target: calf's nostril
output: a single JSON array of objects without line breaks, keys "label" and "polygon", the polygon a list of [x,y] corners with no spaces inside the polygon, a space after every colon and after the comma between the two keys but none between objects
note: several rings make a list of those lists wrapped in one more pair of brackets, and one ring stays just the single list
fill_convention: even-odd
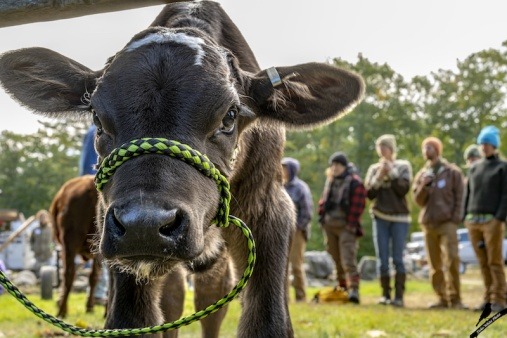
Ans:
[{"label": "calf's nostril", "polygon": [[113,212],[109,212],[107,216],[109,218],[108,223],[112,225],[111,229],[113,233],[119,237],[123,236],[126,232],[126,229],[116,215],[116,209],[114,209]]},{"label": "calf's nostril", "polygon": [[182,222],[182,217],[180,213],[181,212],[174,212],[166,221],[166,223],[159,228],[159,233],[164,236],[168,237],[172,235],[173,231],[178,228],[179,228]]}]

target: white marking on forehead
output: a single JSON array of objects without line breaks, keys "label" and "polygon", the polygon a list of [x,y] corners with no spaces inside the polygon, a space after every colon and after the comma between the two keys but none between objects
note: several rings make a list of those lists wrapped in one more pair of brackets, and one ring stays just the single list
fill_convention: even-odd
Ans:
[{"label": "white marking on forehead", "polygon": [[129,52],[141,47],[147,45],[155,43],[162,44],[168,42],[173,42],[185,45],[195,50],[197,54],[194,65],[202,65],[202,60],[205,55],[204,49],[202,47],[205,41],[201,38],[188,35],[181,33],[175,33],[167,31],[162,32],[158,32],[149,34],[142,38],[131,43],[127,46],[126,51]]}]

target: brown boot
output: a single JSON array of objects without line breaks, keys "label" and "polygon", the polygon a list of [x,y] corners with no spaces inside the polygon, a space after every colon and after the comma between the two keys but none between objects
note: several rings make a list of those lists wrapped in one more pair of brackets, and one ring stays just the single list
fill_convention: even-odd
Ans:
[{"label": "brown boot", "polygon": [[405,288],[406,275],[402,274],[396,273],[395,278],[395,299],[390,303],[394,306],[399,307],[404,307],[403,297]]},{"label": "brown boot", "polygon": [[382,290],[382,297],[379,299],[378,304],[387,305],[391,303],[391,298],[390,277],[391,276],[387,275],[385,276],[381,276],[380,278],[380,282]]}]

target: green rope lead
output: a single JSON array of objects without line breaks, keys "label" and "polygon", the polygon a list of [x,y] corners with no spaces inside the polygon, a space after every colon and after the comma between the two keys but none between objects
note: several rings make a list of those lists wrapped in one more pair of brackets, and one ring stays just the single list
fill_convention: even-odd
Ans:
[{"label": "green rope lead", "polygon": [[215,312],[235,298],[245,287],[252,274],[256,259],[255,244],[251,231],[240,219],[229,215],[230,194],[228,181],[219,171],[208,158],[188,146],[175,141],[159,138],[145,138],[129,142],[114,150],[109,156],[105,158],[95,178],[97,189],[100,190],[113,174],[117,168],[127,160],[136,156],[150,153],[163,154],[178,158],[195,167],[202,173],[216,181],[221,196],[219,208],[215,221],[218,226],[225,227],[230,223],[239,227],[246,238],[249,251],[246,268],[241,278],[235,287],[224,297],[206,308],[191,315],[172,322],[150,327],[129,329],[116,329],[88,330],[71,325],[55,317],[48,314],[36,306],[14,285],[10,281],[1,270],[0,273],[0,284],[4,286],[6,290],[28,309],[43,320],[71,334],[86,337],[110,337],[131,336],[145,334],[151,334],[180,328],[202,319]]}]

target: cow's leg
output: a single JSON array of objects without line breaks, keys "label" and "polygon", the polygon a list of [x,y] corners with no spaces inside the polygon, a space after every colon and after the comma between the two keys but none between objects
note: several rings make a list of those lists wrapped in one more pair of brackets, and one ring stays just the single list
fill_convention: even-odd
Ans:
[{"label": "cow's leg", "polygon": [[[112,267],[112,277],[109,301],[109,308],[106,318],[105,329],[122,328],[136,328],[152,326],[161,324],[164,320],[162,311],[160,307],[160,302],[161,288],[164,278],[160,278],[147,282],[136,282],[136,277],[130,274],[120,272],[117,267]],[[150,335],[142,335],[138,337],[146,338],[162,338],[162,333]]]},{"label": "cow's leg", "polygon": [[67,314],[67,305],[68,299],[75,277],[75,273],[76,271],[74,259],[76,254],[74,250],[70,249],[68,246],[64,245],[61,252],[63,261],[63,266],[64,270],[63,275],[63,283],[58,304],[59,309],[57,317],[64,318]]},{"label": "cow's leg", "polygon": [[[234,280],[233,271],[227,250],[223,250],[221,257],[215,263],[211,268],[203,272],[197,273],[194,276],[195,294],[194,303],[197,311],[201,310],[214,303],[220,299],[232,289],[234,285]],[[222,322],[227,312],[227,306],[225,306],[213,314],[201,320],[202,332],[202,337],[207,338],[215,338],[219,337],[219,333]]]},{"label": "cow's leg", "polygon": [[[256,243],[257,260],[254,272],[243,292],[242,303],[242,313],[238,329],[238,337],[263,337],[294,337],[288,308],[287,297],[288,260],[289,246],[292,229],[291,220],[294,216],[284,215],[283,211],[279,217],[261,222],[250,222],[251,229]],[[228,244],[234,259],[238,274],[242,274],[246,265],[246,258],[248,254],[244,238],[237,229],[232,229],[231,225],[226,231]]]},{"label": "cow's leg", "polygon": [[93,312],[95,301],[94,296],[95,290],[98,280],[98,278],[101,272],[101,259],[98,257],[94,257],[92,260],[92,268],[89,277],[89,292],[86,305],[86,312],[91,313],[89,312]]},{"label": "cow's leg", "polygon": [[[185,279],[186,273],[181,267],[177,267],[165,276],[160,304],[165,319],[165,323],[174,321],[180,318],[182,315],[184,307],[185,289]],[[178,338],[178,330],[165,331],[163,335],[164,338]]]}]

